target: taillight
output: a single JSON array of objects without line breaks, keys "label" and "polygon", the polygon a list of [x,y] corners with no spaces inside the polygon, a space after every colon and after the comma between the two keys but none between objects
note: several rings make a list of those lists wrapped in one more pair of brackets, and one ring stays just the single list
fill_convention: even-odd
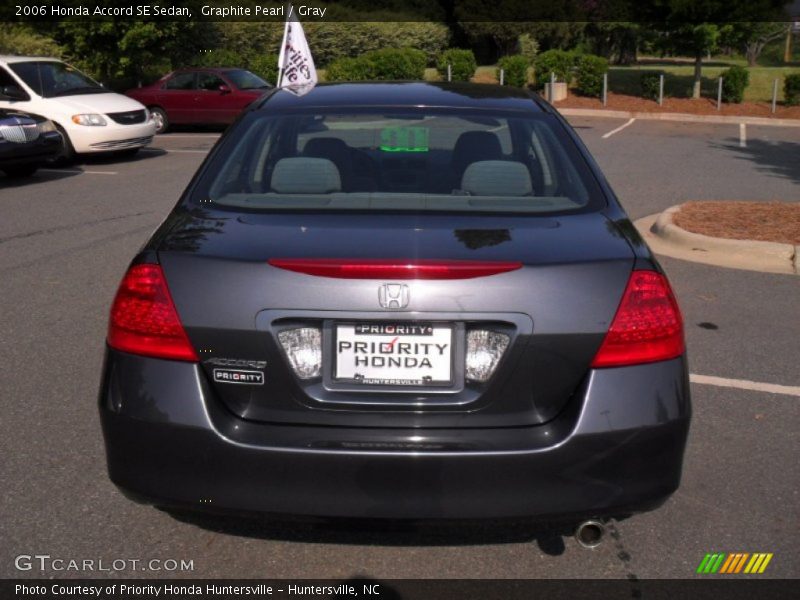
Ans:
[{"label": "taillight", "polygon": [[597,354],[590,365],[594,368],[622,366],[653,362],[675,358],[683,354],[685,348],[684,343],[682,319],[676,300],[667,280],[662,274],[652,271],[633,271],[630,277],[619,307],[606,336]]},{"label": "taillight", "polygon": [[198,357],[190,343],[176,311],[160,266],[152,264],[137,264],[130,268],[121,282],[112,306],[107,341],[112,348],[125,352],[160,358],[188,361],[197,361]]},{"label": "taillight", "polygon": [[413,259],[356,259],[290,258],[288,259],[270,259],[268,263],[275,267],[305,274],[326,277],[352,279],[388,279],[401,280],[418,279],[422,280],[451,279],[463,279],[487,276],[511,271],[521,268],[521,262]]}]

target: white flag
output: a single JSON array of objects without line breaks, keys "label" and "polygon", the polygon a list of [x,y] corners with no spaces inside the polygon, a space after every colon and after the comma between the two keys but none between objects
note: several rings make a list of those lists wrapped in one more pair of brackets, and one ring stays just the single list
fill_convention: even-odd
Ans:
[{"label": "white flag", "polygon": [[300,96],[309,92],[316,84],[318,80],[314,63],[302,26],[290,6],[290,16],[286,20],[282,46],[278,61],[279,75],[278,87]]}]

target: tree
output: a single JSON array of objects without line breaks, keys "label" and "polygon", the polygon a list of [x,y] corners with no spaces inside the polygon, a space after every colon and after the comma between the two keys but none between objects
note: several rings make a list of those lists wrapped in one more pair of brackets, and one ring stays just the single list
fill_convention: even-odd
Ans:
[{"label": "tree", "polygon": [[688,55],[694,58],[694,74],[693,97],[699,98],[702,78],[702,58],[717,49],[721,31],[721,24],[742,21],[757,22],[772,18],[783,11],[788,2],[787,0],[657,0],[642,10],[643,14],[647,14],[654,23],[654,28],[660,31],[660,45],[665,51],[678,55]]},{"label": "tree", "polygon": [[126,80],[136,83],[153,74],[186,63],[203,49],[213,47],[213,24],[206,22],[151,21],[147,22],[135,21],[121,17],[104,20],[73,21],[66,20],[53,24],[52,36],[64,49],[65,55],[103,81]]},{"label": "tree", "polygon": [[702,78],[702,64],[703,58],[717,49],[720,31],[719,26],[714,23],[703,22],[698,24],[688,23],[681,23],[667,29],[665,40],[669,49],[676,54],[686,54],[694,58],[693,90],[692,94],[693,98],[700,98]]},{"label": "tree", "polygon": [[568,47],[574,43],[585,27],[585,23],[579,21],[576,16],[581,15],[579,3],[575,0],[546,0],[535,2],[528,0],[505,0],[501,2],[494,0],[455,0],[453,14],[459,26],[473,45],[484,39],[490,39],[499,56],[517,53],[519,36],[528,34],[539,43],[541,49]]},{"label": "tree", "polygon": [[750,67],[756,66],[759,57],[767,44],[784,37],[786,30],[786,23],[778,22],[735,22],[722,27],[722,38],[727,45],[739,48],[743,51]]},{"label": "tree", "polygon": [[51,38],[33,31],[30,27],[24,24],[0,23],[0,54],[13,54],[33,56],[42,56],[60,58],[63,52],[62,48]]},{"label": "tree", "polygon": [[589,24],[585,33],[587,40],[591,45],[592,53],[605,57],[614,64],[628,65],[636,61],[640,31],[640,24],[633,22],[607,22],[603,21]]}]

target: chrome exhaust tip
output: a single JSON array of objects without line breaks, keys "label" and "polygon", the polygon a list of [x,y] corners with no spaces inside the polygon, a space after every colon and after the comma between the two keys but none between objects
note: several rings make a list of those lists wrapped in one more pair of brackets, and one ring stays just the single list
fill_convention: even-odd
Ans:
[{"label": "chrome exhaust tip", "polygon": [[583,547],[593,549],[600,545],[604,537],[606,530],[605,526],[602,522],[595,520],[588,520],[581,523],[576,527],[575,534],[576,541]]}]

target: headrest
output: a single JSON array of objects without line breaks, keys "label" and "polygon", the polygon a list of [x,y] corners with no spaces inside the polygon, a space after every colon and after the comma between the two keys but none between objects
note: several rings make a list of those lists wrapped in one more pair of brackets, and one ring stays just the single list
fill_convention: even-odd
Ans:
[{"label": "headrest", "polygon": [[310,138],[306,143],[303,149],[303,155],[310,156],[325,157],[338,154],[346,155],[348,150],[346,143],[342,139],[327,137]]},{"label": "headrest", "polygon": [[291,194],[323,194],[341,191],[341,184],[339,171],[331,160],[320,158],[298,157],[280,159],[274,167],[271,179],[271,188],[273,192]]},{"label": "headrest", "polygon": [[458,169],[464,169],[470,163],[483,160],[496,160],[502,158],[502,151],[500,141],[498,137],[495,133],[487,131],[468,131],[461,134],[456,141],[453,150],[453,164]]},{"label": "headrest", "polygon": [[472,163],[467,168],[462,178],[461,189],[473,195],[480,196],[524,196],[532,193],[532,184],[530,174],[527,168],[523,163],[514,161],[501,161],[492,160]]}]

